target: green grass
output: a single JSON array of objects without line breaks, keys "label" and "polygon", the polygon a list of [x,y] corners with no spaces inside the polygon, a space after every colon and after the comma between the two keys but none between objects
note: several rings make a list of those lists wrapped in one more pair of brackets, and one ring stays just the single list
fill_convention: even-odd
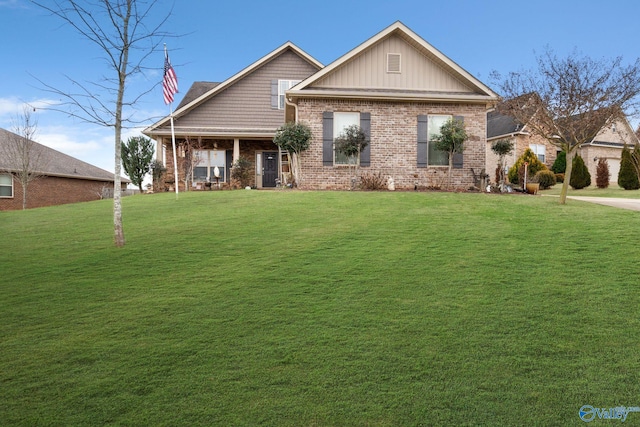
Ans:
[{"label": "green grass", "polygon": [[[0,275],[0,418],[2,425],[306,426],[531,425],[583,425],[577,410],[586,403],[597,407],[640,406],[640,293],[638,287],[640,248],[637,239],[640,217],[636,212],[573,201],[560,206],[554,198],[514,195],[428,193],[306,192],[235,191],[153,195],[124,198],[125,248],[112,247],[111,201],[0,213]],[[640,423],[640,414],[631,414],[626,423]]]},{"label": "green grass", "polygon": [[[575,190],[569,187],[568,192],[568,196],[604,197],[625,198],[633,198],[635,199],[640,198],[640,191],[636,190],[625,190],[617,185],[612,185],[606,189],[597,188],[595,184],[591,186],[580,190]],[[562,184],[556,184],[556,185],[546,190],[541,191],[540,194],[549,195],[560,195]]]}]

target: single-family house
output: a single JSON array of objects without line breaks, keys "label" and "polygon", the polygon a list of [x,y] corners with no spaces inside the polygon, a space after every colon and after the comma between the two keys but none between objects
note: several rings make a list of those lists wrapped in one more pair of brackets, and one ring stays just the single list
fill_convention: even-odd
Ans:
[{"label": "single-family house", "polygon": [[[447,119],[456,118],[463,121],[469,138],[464,153],[455,156],[452,183],[456,188],[467,188],[475,184],[474,178],[485,166],[486,124],[487,112],[496,102],[497,96],[492,90],[400,22],[396,22],[325,67],[291,43],[287,43],[221,84],[195,83],[174,113],[179,175],[184,177],[185,165],[194,164],[194,186],[211,179],[213,167],[217,166],[226,183],[232,162],[240,156],[246,156],[255,166],[255,187],[274,187],[283,169],[282,158],[272,140],[278,127],[289,121],[305,122],[312,130],[312,141],[309,149],[300,156],[302,173],[301,186],[310,189],[332,189],[349,188],[351,184],[350,160],[336,152],[333,141],[348,125],[359,124],[370,142],[359,158],[360,174],[375,174],[394,179],[396,188],[439,187],[445,183],[448,167],[448,154],[434,150],[433,138]],[[171,149],[170,117],[166,117],[143,131],[158,142],[158,153],[164,153],[169,185],[173,184],[173,168],[169,153]]]},{"label": "single-family house", "polygon": [[[25,171],[33,172],[37,177],[27,185],[27,208],[32,208],[97,200],[113,193],[114,174],[33,141],[28,141],[24,138],[14,133],[0,129],[0,210],[17,210],[23,208],[23,189],[16,174]],[[22,143],[27,143],[29,147],[29,154],[20,157],[9,155]],[[130,181],[125,178],[120,178],[123,191]],[[23,166],[23,160],[31,160],[31,167],[27,168]]]},{"label": "single-family house", "polygon": [[[560,150],[546,139],[529,131],[527,124],[523,124],[512,117],[499,111],[499,110],[489,112],[487,122],[486,168],[490,173],[491,180],[495,182],[495,172],[498,162],[498,157],[491,149],[491,145],[496,141],[502,139],[508,139],[514,142],[514,152],[506,158],[506,165],[509,169],[526,149],[530,148],[538,157],[541,161],[551,168]],[[622,118],[617,120],[611,125],[602,128],[592,140],[583,144],[576,151],[583,159],[592,177],[592,182],[595,186],[597,162],[601,158],[607,159],[610,175],[610,182],[617,183],[622,149],[625,144],[631,147],[638,143],[638,138],[627,119]]]},{"label": "single-family house", "polygon": [[[178,185],[183,189],[186,184],[195,189],[204,189],[205,185],[215,181],[216,166],[219,174],[218,184],[227,185],[230,181],[230,168],[241,156],[249,161],[255,169],[255,187],[260,188],[276,187],[281,169],[281,158],[278,148],[273,142],[276,131],[284,122],[285,100],[285,91],[322,68],[322,64],[292,43],[289,41],[221,83],[197,82],[192,85],[176,109],[173,115],[178,168]],[[167,168],[165,188],[172,188],[175,183],[170,116],[164,118],[142,132],[157,141],[157,159],[163,161]]]},{"label": "single-family house", "polygon": [[602,158],[606,160],[609,168],[611,183],[617,183],[620,166],[622,149],[626,143],[631,150],[639,141],[626,117],[614,121],[613,125],[607,126],[602,128],[594,139],[582,145],[577,152],[583,159],[587,167],[592,178],[592,185],[595,185],[596,172],[598,160]]},{"label": "single-family house", "polygon": [[534,133],[529,130],[527,124],[523,124],[511,116],[503,113],[498,110],[488,112],[487,119],[486,170],[492,182],[496,182],[496,170],[498,166],[498,156],[492,151],[491,146],[497,141],[503,139],[508,139],[514,144],[514,151],[504,159],[507,171],[527,149],[531,149],[537,156],[540,161],[550,168],[556,160],[558,148],[546,139]]}]

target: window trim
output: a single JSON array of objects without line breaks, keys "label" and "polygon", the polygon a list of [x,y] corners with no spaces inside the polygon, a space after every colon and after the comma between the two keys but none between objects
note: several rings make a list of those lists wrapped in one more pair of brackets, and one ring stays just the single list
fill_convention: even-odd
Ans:
[{"label": "window trim", "polygon": [[[199,159],[194,165],[192,174],[194,183],[217,182],[213,172],[215,167],[217,166],[221,172],[219,182],[228,182],[228,173],[226,165],[226,150],[208,149],[201,149],[196,151],[197,154],[206,153],[206,159]],[[206,179],[202,180],[197,179],[195,174],[196,168],[207,168],[207,175]],[[222,160],[221,164],[215,164],[212,160],[213,156],[212,155],[213,152],[217,152],[222,156]]]},{"label": "window trim", "polygon": [[333,166],[342,167],[349,167],[359,163],[359,159],[354,159],[356,163],[350,163],[348,158],[346,162],[337,162],[337,153],[335,147],[335,140],[345,128],[344,126],[339,132],[336,127],[339,120],[336,120],[336,115],[352,115],[357,116],[357,121],[347,126],[350,126],[354,124],[360,126],[361,114],[359,111],[338,111],[333,113],[333,139],[334,143],[333,148]]},{"label": "window trim", "polygon": [[[297,84],[301,82],[301,80],[296,80],[278,79],[278,109],[282,111],[285,107],[286,102],[285,101],[285,92]],[[286,82],[287,87],[285,89],[282,84]]]},{"label": "window trim", "polygon": [[4,196],[0,195],[0,198],[7,199],[14,198],[15,193],[14,192],[14,182],[13,175],[9,173],[0,173],[0,178],[3,177],[9,177],[10,183],[11,184],[2,184],[0,181],[0,186],[5,187],[9,187],[10,189],[10,193],[12,193],[8,196]]},{"label": "window trim", "polygon": [[[545,163],[546,159],[546,146],[543,144],[531,144],[530,142],[529,147],[531,150],[542,163]],[[541,159],[540,155],[541,156],[538,150],[540,148],[542,148],[543,153]]]},{"label": "window trim", "polygon": [[[432,156],[430,155],[431,151],[437,151],[435,149],[431,150],[430,149],[432,143],[431,136],[437,133],[430,132],[430,128],[429,123],[431,122],[431,118],[440,117],[446,117],[445,121],[454,118],[454,114],[428,114],[427,117],[427,167],[448,167],[449,163],[448,153],[443,153],[446,160],[446,164],[436,164],[432,163]],[[439,127],[438,129],[437,129],[439,134]]]}]

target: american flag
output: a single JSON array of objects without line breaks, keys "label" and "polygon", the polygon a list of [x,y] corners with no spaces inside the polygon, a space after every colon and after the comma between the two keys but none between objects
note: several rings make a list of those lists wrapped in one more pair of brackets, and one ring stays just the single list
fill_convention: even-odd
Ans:
[{"label": "american flag", "polygon": [[178,92],[178,83],[176,73],[171,65],[167,51],[165,46],[165,60],[164,67],[163,90],[164,101],[167,105],[173,102],[174,98],[174,94]]}]

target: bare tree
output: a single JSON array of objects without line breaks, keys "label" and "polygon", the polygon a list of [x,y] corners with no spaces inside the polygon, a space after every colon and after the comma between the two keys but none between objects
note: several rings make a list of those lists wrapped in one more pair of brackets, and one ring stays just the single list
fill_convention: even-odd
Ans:
[{"label": "bare tree", "polygon": [[611,125],[626,114],[634,114],[638,112],[640,88],[640,59],[629,65],[624,65],[621,58],[596,60],[580,55],[575,51],[565,58],[559,58],[549,48],[545,53],[537,58],[537,70],[510,73],[503,79],[495,73],[493,78],[498,81],[505,102],[499,107],[503,113],[508,114],[527,126],[530,132],[543,137],[565,152],[567,157],[565,176],[560,197],[560,203],[565,204],[572,168],[574,154],[581,145],[590,141],[606,126]]},{"label": "bare tree", "polygon": [[27,200],[28,188],[31,183],[42,176],[47,166],[47,159],[44,151],[41,145],[34,141],[37,130],[37,121],[31,116],[31,107],[24,106],[22,115],[17,115],[14,122],[13,133],[8,133],[7,137],[0,145],[0,154],[4,162],[20,184],[22,189],[22,206],[23,210],[27,208]]},{"label": "bare tree", "polygon": [[[187,136],[182,146],[183,150],[183,159],[184,179],[185,191],[189,191],[189,184],[193,182],[193,176],[194,170],[201,160],[200,150],[204,147],[200,138],[192,139]],[[176,171],[176,177],[179,175]],[[177,186],[177,179],[176,184]]]},{"label": "bare tree", "polygon": [[151,91],[153,87],[132,96],[125,96],[126,83],[134,76],[145,71],[144,65],[151,54],[156,51],[163,38],[170,35],[160,30],[170,16],[170,12],[152,26],[152,11],[158,2],[153,0],[53,0],[46,3],[32,0],[34,4],[48,11],[53,15],[72,27],[81,37],[91,42],[103,56],[108,73],[98,81],[84,82],[67,76],[76,91],[72,92],[61,90],[41,82],[50,91],[62,98],[63,102],[54,108],[87,122],[113,128],[115,136],[114,213],[114,242],[117,247],[124,247],[125,241],[122,220],[121,193],[121,137],[123,126],[136,123],[131,115],[123,116],[127,109],[134,106],[141,97]]}]

